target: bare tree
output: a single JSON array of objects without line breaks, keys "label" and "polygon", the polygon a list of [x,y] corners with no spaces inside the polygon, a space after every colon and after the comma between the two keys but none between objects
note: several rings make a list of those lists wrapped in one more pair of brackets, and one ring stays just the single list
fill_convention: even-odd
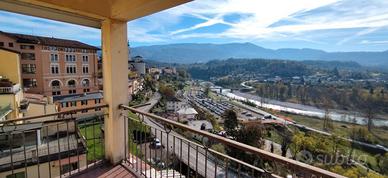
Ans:
[{"label": "bare tree", "polygon": [[323,130],[327,131],[330,128],[332,128],[331,118],[330,117],[330,110],[328,110],[332,107],[332,103],[327,99],[324,99],[323,104],[323,105],[325,112],[323,126]]},{"label": "bare tree", "polygon": [[373,120],[375,116],[375,104],[373,96],[368,96],[367,98],[363,99],[362,104],[364,109],[363,111],[365,116],[367,120],[367,126],[369,133],[372,130],[373,126]]}]

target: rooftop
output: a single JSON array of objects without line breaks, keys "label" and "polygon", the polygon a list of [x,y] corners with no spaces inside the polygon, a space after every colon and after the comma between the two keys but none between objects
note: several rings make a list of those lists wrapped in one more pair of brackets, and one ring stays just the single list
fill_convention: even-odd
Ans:
[{"label": "rooftop", "polygon": [[198,114],[198,112],[193,108],[190,107],[186,108],[187,107],[183,108],[177,111],[178,114],[187,114],[185,115],[194,114]]},{"label": "rooftop", "polygon": [[18,41],[16,42],[23,43],[38,44],[50,46],[66,47],[79,48],[88,49],[99,50],[99,48],[77,41],[73,40],[63,39],[51,37],[47,37],[30,35],[13,33],[6,32],[0,31],[0,33],[15,39]]},{"label": "rooftop", "polygon": [[54,101],[63,102],[69,102],[76,101],[87,100],[102,99],[103,97],[103,96],[102,92],[96,92],[94,93],[77,94],[73,95],[58,96],[54,96],[53,99]]}]

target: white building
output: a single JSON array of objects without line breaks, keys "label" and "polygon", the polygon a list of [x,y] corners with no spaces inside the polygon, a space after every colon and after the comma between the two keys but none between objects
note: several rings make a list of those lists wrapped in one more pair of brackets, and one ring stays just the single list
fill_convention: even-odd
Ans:
[{"label": "white building", "polygon": [[182,101],[177,98],[173,97],[175,98],[169,99],[166,103],[166,110],[172,112],[176,112],[182,108],[183,108],[187,105],[186,103]]},{"label": "white building", "polygon": [[178,115],[178,119],[180,122],[184,121],[188,121],[195,120],[198,113],[194,108],[190,107],[184,107],[177,111]]}]

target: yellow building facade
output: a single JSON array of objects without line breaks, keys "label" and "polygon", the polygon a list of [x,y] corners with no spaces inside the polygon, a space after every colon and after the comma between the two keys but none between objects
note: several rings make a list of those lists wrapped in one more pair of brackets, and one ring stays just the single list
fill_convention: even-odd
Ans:
[{"label": "yellow building facade", "polygon": [[22,108],[23,93],[21,83],[21,77],[19,53],[15,51],[3,48],[0,48],[0,119],[4,120],[5,119],[18,118],[24,115],[20,112]]}]

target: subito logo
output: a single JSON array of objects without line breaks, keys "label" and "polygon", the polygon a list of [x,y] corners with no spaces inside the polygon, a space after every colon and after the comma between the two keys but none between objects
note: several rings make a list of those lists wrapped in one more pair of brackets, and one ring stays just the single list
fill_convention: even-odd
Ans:
[{"label": "subito logo", "polygon": [[309,164],[312,163],[313,159],[313,158],[312,154],[309,151],[305,150],[300,151],[302,152],[297,153],[296,158],[296,160],[301,162]]}]

